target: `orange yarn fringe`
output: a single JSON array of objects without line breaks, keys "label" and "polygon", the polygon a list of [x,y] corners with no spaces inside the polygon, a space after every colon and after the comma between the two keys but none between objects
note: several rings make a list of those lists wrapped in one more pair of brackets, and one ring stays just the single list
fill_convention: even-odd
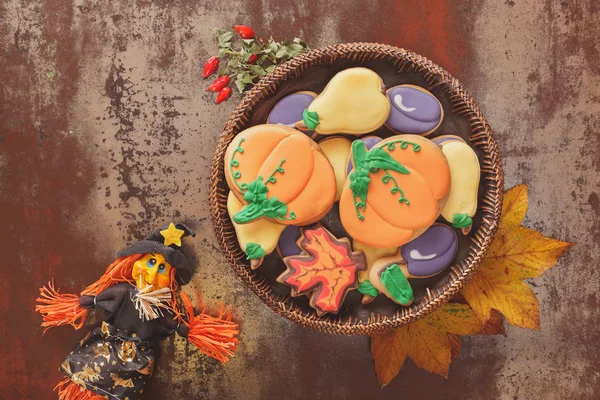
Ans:
[{"label": "orange yarn fringe", "polygon": [[40,296],[36,300],[38,303],[35,308],[36,311],[41,313],[43,317],[43,322],[41,326],[47,328],[43,330],[44,334],[49,328],[68,324],[73,326],[76,329],[80,329],[83,325],[89,311],[79,305],[79,296],[72,294],[60,294],[58,290],[55,290],[53,281],[50,281],[47,286],[40,287]]},{"label": "orange yarn fringe", "polygon": [[[237,345],[239,341],[236,336],[239,334],[239,325],[231,320],[231,315],[225,310],[223,305],[220,306],[219,317],[215,317],[205,314],[204,310],[198,315],[194,317],[194,310],[191,302],[188,296],[182,292],[181,297],[185,307],[187,315],[187,322],[183,321],[189,330],[187,339],[200,350],[209,356],[214,358],[224,363],[232,356],[237,349]],[[199,303],[201,302],[198,296]]]},{"label": "orange yarn fringe", "polygon": [[134,254],[127,256],[118,258],[108,267],[103,275],[94,283],[88,286],[81,294],[95,296],[106,289],[118,283],[127,282],[131,283],[132,279],[131,275],[134,263],[144,255],[142,254]]},{"label": "orange yarn fringe", "polygon": [[56,391],[58,388],[58,400],[104,400],[105,398],[86,389],[75,383],[68,378],[64,378],[55,388]]}]

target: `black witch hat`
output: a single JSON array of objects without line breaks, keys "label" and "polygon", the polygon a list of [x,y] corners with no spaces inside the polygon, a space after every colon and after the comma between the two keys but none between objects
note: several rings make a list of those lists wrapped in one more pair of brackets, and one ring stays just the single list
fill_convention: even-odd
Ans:
[{"label": "black witch hat", "polygon": [[182,223],[170,224],[157,229],[143,240],[137,242],[118,252],[116,257],[122,257],[135,254],[156,253],[162,254],[170,265],[176,269],[176,278],[178,283],[182,285],[188,284],[192,276],[192,271],[185,256],[181,251],[181,238],[188,236],[194,237],[195,233]]}]

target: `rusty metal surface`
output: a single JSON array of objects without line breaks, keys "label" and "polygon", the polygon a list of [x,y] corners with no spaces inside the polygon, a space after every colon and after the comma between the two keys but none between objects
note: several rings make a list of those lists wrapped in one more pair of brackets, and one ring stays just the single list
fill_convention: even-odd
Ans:
[{"label": "rusty metal surface", "polygon": [[[132,2],[6,0],[0,3],[0,198],[0,244],[4,261],[0,274],[0,390],[6,399],[52,399],[54,385],[62,378],[57,366],[84,333],[62,326],[43,335],[33,308],[38,287],[54,277],[63,291],[76,292],[98,277],[120,247],[172,218],[192,221],[200,235],[193,242],[200,265],[192,284],[209,304],[222,300],[233,305],[242,329],[242,344],[237,356],[225,366],[201,356],[181,338],[165,340],[148,398],[399,398],[566,398],[591,399],[600,397],[599,305],[600,177],[600,4],[595,0],[565,1],[392,1],[287,2],[268,0],[254,2],[138,1]],[[297,34],[314,47],[340,42],[373,41],[406,47],[436,61],[464,82],[495,129],[504,159],[507,188],[524,181],[530,188],[530,206],[525,223],[546,235],[579,243],[552,271],[531,283],[540,303],[542,329],[539,333],[510,327],[507,337],[468,338],[446,381],[417,368],[409,361],[389,387],[379,390],[365,337],[335,337],[306,330],[274,314],[241,283],[219,252],[208,221],[208,167],[217,136],[239,96],[217,107],[200,78],[202,63],[216,49],[210,38],[210,29],[244,22],[261,34],[281,39]]]}]

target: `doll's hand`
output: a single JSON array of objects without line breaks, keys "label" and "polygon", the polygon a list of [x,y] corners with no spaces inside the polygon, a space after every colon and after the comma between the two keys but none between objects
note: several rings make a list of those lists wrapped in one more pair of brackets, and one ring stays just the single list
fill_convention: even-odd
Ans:
[{"label": "doll's hand", "polygon": [[177,331],[178,334],[183,337],[186,338],[188,337],[189,330],[188,326],[182,323],[178,326]]},{"label": "doll's hand", "polygon": [[84,295],[79,297],[79,305],[85,308],[93,308],[95,305],[94,300],[94,296],[86,295]]}]

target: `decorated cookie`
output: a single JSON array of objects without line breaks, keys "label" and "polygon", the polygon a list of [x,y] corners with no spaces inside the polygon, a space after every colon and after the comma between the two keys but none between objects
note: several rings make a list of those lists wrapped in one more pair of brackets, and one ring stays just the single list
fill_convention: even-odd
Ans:
[{"label": "decorated cookie", "polygon": [[[233,225],[241,248],[247,255],[247,259],[250,260],[252,269],[254,269],[261,265],[264,256],[273,252],[277,245],[281,234],[286,226],[271,222],[266,219],[259,219],[252,222],[244,224],[239,224],[233,221]],[[228,212],[231,217],[241,210],[245,204],[241,202],[230,192],[228,196],[227,205]]]},{"label": "decorated cookie", "polygon": [[318,145],[304,134],[292,128],[281,125],[258,125],[240,132],[230,144],[225,155],[225,174],[228,185],[232,192],[245,206],[233,216],[232,220],[238,224],[245,224],[264,217],[272,222],[286,225],[306,225],[317,221],[328,212],[334,202],[336,191],[336,183],[333,169]]},{"label": "decorated cookie", "polygon": [[392,260],[386,263],[387,259],[382,259],[370,269],[369,279],[363,286],[363,290],[367,291],[368,284],[370,284],[371,295],[379,293],[382,293],[395,302],[404,306],[408,306],[412,304],[414,300],[414,294],[411,286],[399,263]]},{"label": "decorated cookie", "polygon": [[[379,137],[375,136],[367,136],[360,139],[363,143],[364,143],[367,150],[371,150],[376,144],[382,141],[383,140]],[[347,163],[346,176],[349,175],[353,168],[352,159],[351,155],[349,152]]]},{"label": "decorated cookie", "polygon": [[386,125],[392,130],[401,134],[416,134],[425,136],[436,130],[440,125],[443,119],[443,109],[441,104],[435,96],[423,88],[413,85],[406,84],[390,88],[387,93],[392,106]]},{"label": "decorated cookie", "polygon": [[297,242],[300,238],[301,234],[299,227],[292,225],[288,225],[282,232],[278,242],[277,248],[279,255],[283,258],[288,257],[294,255],[300,255],[302,251]]},{"label": "decorated cookie", "polygon": [[359,282],[358,289],[363,295],[362,303],[366,304],[372,301],[378,293],[371,290],[372,285],[368,282],[370,270],[376,261],[381,258],[398,254],[398,248],[395,247],[391,248],[377,248],[371,247],[357,241],[353,241],[353,249],[362,251],[365,255],[367,263],[367,270],[360,271],[358,275]]},{"label": "decorated cookie", "polygon": [[450,172],[446,158],[440,148],[431,141],[421,136],[413,135],[397,135],[384,140],[368,151],[362,141],[357,140],[352,143],[352,153],[354,168],[346,181],[339,204],[341,224],[352,238],[372,247],[383,248],[398,247],[416,238],[434,223],[444,205],[446,197],[450,189]]},{"label": "decorated cookie", "polygon": [[465,143],[467,143],[461,137],[453,135],[442,135],[431,139],[433,142],[439,146],[442,146],[443,143],[451,141],[459,141]]},{"label": "decorated cookie", "polygon": [[310,305],[321,315],[328,313],[337,314],[349,290],[356,289],[358,282],[358,272],[366,269],[366,257],[361,251],[352,251],[349,240],[345,238],[337,239],[321,225],[309,228],[302,228],[298,244],[305,254],[283,258],[288,269],[276,279],[281,283],[290,286],[292,297],[310,293]]},{"label": "decorated cookie", "polygon": [[330,137],[323,140],[318,143],[321,149],[329,161],[333,168],[337,185],[335,201],[339,201],[345,180],[346,180],[346,174],[345,170],[351,148],[351,141],[342,137]]},{"label": "decorated cookie", "polygon": [[442,224],[434,224],[416,239],[402,246],[400,253],[404,262],[398,261],[403,267],[403,271],[408,278],[426,278],[438,274],[450,265],[456,254],[458,247],[458,243],[456,235],[453,229],[446,225]]},{"label": "decorated cookie", "polygon": [[384,124],[390,113],[390,103],[384,91],[383,81],[376,73],[369,69],[360,67],[343,70],[334,76],[323,91],[307,108],[297,126],[302,130],[313,130],[317,133],[325,135],[339,133],[358,135],[374,131]]},{"label": "decorated cookie", "polygon": [[472,148],[458,136],[446,135],[436,138],[435,142],[440,145],[442,150],[447,158],[451,174],[451,186],[447,201],[442,211],[442,215],[444,219],[453,224],[454,227],[460,228],[464,234],[468,234],[472,225],[472,218],[476,213],[478,197],[478,192],[480,176],[480,164],[477,156]]},{"label": "decorated cookie", "polygon": [[[267,124],[281,124],[293,127],[297,121],[302,120],[303,111],[312,103],[317,94],[309,91],[302,91],[291,94],[281,99],[273,108],[267,118]],[[304,132],[310,136],[314,135],[313,130]]]},{"label": "decorated cookie", "polygon": [[383,293],[392,300],[403,305],[409,305],[412,301],[412,289],[407,279],[427,278],[438,274],[450,265],[456,254],[458,247],[457,237],[453,229],[443,224],[434,224],[416,239],[402,246],[401,251],[395,254],[387,255],[376,260],[369,267],[369,273],[367,279],[362,280],[357,289],[363,294],[363,303],[370,301],[379,294]]}]

